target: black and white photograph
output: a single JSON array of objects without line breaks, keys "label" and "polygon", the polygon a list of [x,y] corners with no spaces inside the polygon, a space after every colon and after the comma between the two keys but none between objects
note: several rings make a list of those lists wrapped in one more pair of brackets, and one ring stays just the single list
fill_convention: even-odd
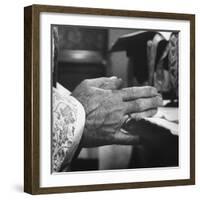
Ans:
[{"label": "black and white photograph", "polygon": [[107,170],[116,170],[179,167],[179,31],[124,28],[99,27],[51,24],[51,173]]},{"label": "black and white photograph", "polygon": [[195,78],[194,48],[195,32],[195,16],[189,14],[108,9],[55,6],[33,5],[25,8],[24,26],[25,30],[24,66],[25,78],[25,107],[24,162],[25,191],[32,194],[73,192],[88,191],[185,185],[191,185],[195,183]]}]

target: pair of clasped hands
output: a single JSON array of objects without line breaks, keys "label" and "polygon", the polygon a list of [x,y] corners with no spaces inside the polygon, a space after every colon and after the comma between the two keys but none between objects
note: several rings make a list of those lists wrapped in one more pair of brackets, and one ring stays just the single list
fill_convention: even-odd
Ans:
[{"label": "pair of clasped hands", "polygon": [[[120,130],[122,126],[127,119],[131,117],[132,118],[138,119],[147,117],[151,117],[156,114],[158,107],[162,105],[162,98],[155,88],[150,86],[122,88],[122,79],[115,77],[101,77],[103,78],[91,79],[87,79],[80,83],[71,94],[83,105],[86,113],[86,119],[85,126],[81,142],[83,147],[91,147],[115,144],[130,145],[137,144],[140,136],[135,133],[125,133]],[[148,129],[147,132],[148,135]]]}]

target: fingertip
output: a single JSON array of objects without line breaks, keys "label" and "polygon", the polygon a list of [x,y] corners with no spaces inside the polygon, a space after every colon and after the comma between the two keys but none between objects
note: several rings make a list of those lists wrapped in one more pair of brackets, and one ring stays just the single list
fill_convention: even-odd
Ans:
[{"label": "fingertip", "polygon": [[135,145],[139,143],[140,139],[138,135],[132,135],[132,133],[130,132],[126,132],[126,133],[120,130],[116,132],[114,136],[114,144],[129,145]]},{"label": "fingertip", "polygon": [[149,88],[147,88],[152,96],[157,95],[158,95],[158,92],[156,88],[151,86],[146,86]]}]

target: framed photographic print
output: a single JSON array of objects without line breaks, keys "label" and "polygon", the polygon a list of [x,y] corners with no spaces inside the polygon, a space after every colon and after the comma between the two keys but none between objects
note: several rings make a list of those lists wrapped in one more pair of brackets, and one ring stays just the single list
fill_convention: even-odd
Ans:
[{"label": "framed photographic print", "polygon": [[166,186],[185,185],[195,184],[195,16],[190,14],[151,12],[55,6],[43,5],[33,5],[24,8],[24,90],[25,94],[24,103],[24,191],[33,194],[72,192]]}]

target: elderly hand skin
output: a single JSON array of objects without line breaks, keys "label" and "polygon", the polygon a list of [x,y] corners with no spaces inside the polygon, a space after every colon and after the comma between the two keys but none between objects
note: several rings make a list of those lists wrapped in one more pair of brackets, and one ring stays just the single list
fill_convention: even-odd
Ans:
[{"label": "elderly hand skin", "polygon": [[125,134],[120,131],[120,129],[124,121],[128,118],[127,114],[129,114],[134,118],[150,117],[156,114],[157,110],[157,107],[162,105],[162,99],[155,88],[149,86],[141,87],[133,87],[120,89],[122,84],[122,80],[115,77],[107,78],[103,77],[101,78],[93,79],[89,79],[85,80],[78,85],[72,93],[72,97],[73,96],[81,102],[84,107],[86,114],[86,121],[84,131],[81,142],[83,147],[92,147],[105,145],[118,144],[133,144],[138,142],[138,136]]}]

